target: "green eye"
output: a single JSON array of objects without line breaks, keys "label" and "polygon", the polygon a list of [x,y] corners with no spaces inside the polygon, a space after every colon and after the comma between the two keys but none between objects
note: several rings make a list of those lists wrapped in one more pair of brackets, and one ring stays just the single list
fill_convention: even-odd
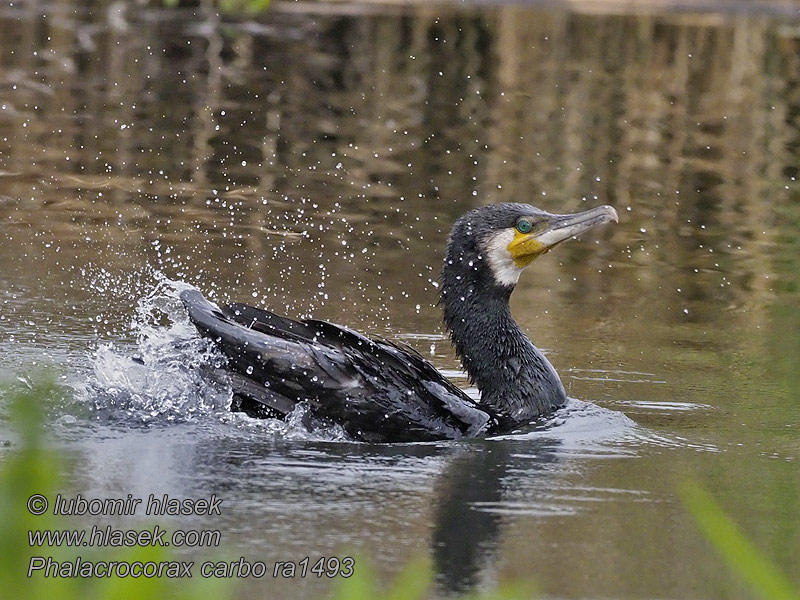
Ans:
[{"label": "green eye", "polygon": [[525,219],[521,219],[516,223],[516,228],[520,233],[525,234],[529,233],[532,229],[532,224],[529,220]]}]

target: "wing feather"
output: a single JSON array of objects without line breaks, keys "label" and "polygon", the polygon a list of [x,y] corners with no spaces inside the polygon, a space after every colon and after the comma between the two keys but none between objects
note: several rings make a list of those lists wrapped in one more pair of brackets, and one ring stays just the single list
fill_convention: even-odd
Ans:
[{"label": "wing feather", "polygon": [[270,312],[240,304],[232,304],[221,309],[210,303],[197,290],[186,290],[180,294],[190,318],[201,334],[212,339],[227,358],[227,369],[235,375],[231,380],[236,393],[282,414],[288,413],[298,401],[305,401],[310,405],[313,415],[323,421],[338,423],[354,438],[377,442],[471,437],[483,431],[494,417],[443,376],[415,350],[384,340],[374,340],[345,327],[319,320],[295,321]]}]

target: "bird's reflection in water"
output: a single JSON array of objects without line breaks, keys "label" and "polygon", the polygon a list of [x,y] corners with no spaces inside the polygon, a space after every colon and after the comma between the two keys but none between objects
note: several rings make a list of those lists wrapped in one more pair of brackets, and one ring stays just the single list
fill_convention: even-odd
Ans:
[{"label": "bird's reflection in water", "polygon": [[435,512],[432,551],[437,582],[444,593],[458,595],[469,592],[480,583],[481,573],[493,562],[501,536],[503,517],[497,510],[489,510],[508,500],[508,491],[514,486],[512,474],[520,471],[511,464],[520,462],[519,454],[525,454],[524,476],[546,475],[547,467],[558,460],[556,451],[557,442],[551,439],[527,440],[516,443],[505,440],[501,442],[488,440],[469,444],[462,453],[451,461],[442,473],[439,492],[439,502]]},{"label": "bird's reflection in water", "polygon": [[[499,544],[507,535],[502,507],[536,493],[558,470],[560,441],[552,438],[531,439],[523,436],[431,444],[371,444],[282,439],[257,430],[232,428],[229,424],[210,422],[150,426],[109,431],[105,436],[81,436],[88,469],[74,475],[81,493],[94,497],[113,497],[123,472],[125,489],[142,498],[151,493],[191,498],[215,494],[224,500],[225,511],[208,524],[226,532],[226,542],[244,555],[268,561],[314,549],[321,553],[343,551],[370,552],[372,563],[400,558],[404,562],[416,557],[429,534],[437,585],[444,594],[463,594],[478,586],[492,567]],[[432,534],[409,525],[419,518],[433,521]],[[396,532],[405,531],[399,551]],[[198,432],[205,443],[198,445]]]}]

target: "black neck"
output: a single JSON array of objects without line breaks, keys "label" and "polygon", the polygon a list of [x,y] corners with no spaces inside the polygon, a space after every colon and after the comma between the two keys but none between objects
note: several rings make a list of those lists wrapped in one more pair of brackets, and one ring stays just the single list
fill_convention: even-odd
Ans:
[{"label": "black neck", "polygon": [[513,287],[500,286],[495,280],[489,267],[477,251],[473,252],[461,248],[457,256],[449,249],[442,274],[441,302],[444,310],[444,321],[459,357],[470,378],[481,392],[481,403],[512,422],[526,422],[563,404],[567,397],[556,371],[522,331],[511,315],[509,301]]}]

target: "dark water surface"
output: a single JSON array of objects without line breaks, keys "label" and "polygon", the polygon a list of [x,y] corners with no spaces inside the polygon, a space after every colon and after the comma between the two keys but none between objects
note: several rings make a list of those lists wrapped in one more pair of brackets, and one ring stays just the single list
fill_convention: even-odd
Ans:
[{"label": "dark water surface", "polygon": [[[174,524],[221,528],[227,554],[266,562],[351,553],[369,557],[386,577],[420,554],[433,557],[441,594],[532,575],[545,598],[742,598],[748,594],[699,535],[676,494],[688,476],[705,485],[766,555],[800,585],[800,241],[800,22],[756,10],[627,16],[572,12],[560,8],[276,4],[261,21],[235,22],[192,11],[166,12],[116,2],[5,2],[0,17],[0,379],[27,378],[41,364],[55,364],[74,395],[53,411],[53,442],[70,461],[70,492],[101,498],[154,494],[224,498],[222,517]],[[207,356],[181,311],[174,290],[191,283],[219,301],[240,300],[295,315],[323,318],[412,345],[466,386],[441,326],[435,285],[450,223],[470,207],[497,201],[525,201],[558,213],[612,203],[622,219],[540,259],[523,276],[511,303],[518,321],[555,364],[574,402],[541,427],[498,440],[380,447],[341,441],[335,431],[311,437],[296,424],[261,423],[226,413],[229,389],[205,385],[192,368]],[[319,598],[330,588],[326,580],[245,581],[244,597]]]}]

